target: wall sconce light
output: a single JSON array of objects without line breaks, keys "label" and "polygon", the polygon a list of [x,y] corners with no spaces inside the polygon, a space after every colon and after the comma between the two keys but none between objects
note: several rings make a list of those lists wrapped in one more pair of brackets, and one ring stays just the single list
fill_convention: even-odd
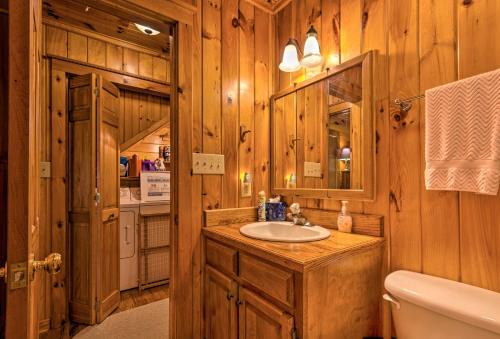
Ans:
[{"label": "wall sconce light", "polygon": [[312,25],[311,25],[306,35],[306,40],[304,46],[303,57],[300,63],[298,57],[300,50],[298,43],[294,38],[290,38],[287,43],[284,50],[282,60],[278,68],[284,72],[293,72],[298,71],[301,67],[312,68],[322,65],[323,59],[320,52],[320,48],[318,40],[318,34]]},{"label": "wall sconce light", "polygon": [[297,42],[290,38],[287,43],[284,50],[282,60],[278,68],[284,72],[293,72],[297,71],[302,67],[298,59],[298,53]]},{"label": "wall sconce light", "polygon": [[323,57],[321,56],[319,43],[318,40],[318,33],[311,24],[311,26],[306,35],[306,40],[304,46],[304,56],[301,61],[301,65],[307,68],[317,67],[317,66],[321,65],[323,61]]},{"label": "wall sconce light", "polygon": [[291,189],[296,188],[296,186],[297,178],[295,174],[292,173],[285,177],[286,184],[286,188]]},{"label": "wall sconce light", "polygon": [[246,172],[245,172],[241,174],[241,186],[240,193],[241,197],[251,197],[252,195],[252,178],[250,173]]}]

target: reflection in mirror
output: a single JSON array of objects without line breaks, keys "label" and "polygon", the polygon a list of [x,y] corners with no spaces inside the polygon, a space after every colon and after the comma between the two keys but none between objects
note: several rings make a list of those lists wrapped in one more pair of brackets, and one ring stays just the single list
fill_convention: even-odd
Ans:
[{"label": "reflection in mirror", "polygon": [[326,79],[328,91],[328,188],[335,189],[361,189],[361,164],[360,157],[361,133],[360,133],[362,94],[362,70],[360,65],[349,69],[343,72]]},{"label": "reflection in mirror", "polygon": [[374,159],[375,149],[373,111],[371,53],[367,53],[301,84],[297,84],[273,97],[272,124],[273,192],[281,194],[308,197],[354,199],[368,200],[373,198],[374,186]]}]

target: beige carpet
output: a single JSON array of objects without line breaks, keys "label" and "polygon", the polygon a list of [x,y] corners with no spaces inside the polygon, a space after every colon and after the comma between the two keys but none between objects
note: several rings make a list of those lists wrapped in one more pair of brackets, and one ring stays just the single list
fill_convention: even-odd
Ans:
[{"label": "beige carpet", "polygon": [[112,315],[100,324],[85,328],[73,338],[80,339],[146,339],[169,339],[169,323],[169,299],[165,299]]}]

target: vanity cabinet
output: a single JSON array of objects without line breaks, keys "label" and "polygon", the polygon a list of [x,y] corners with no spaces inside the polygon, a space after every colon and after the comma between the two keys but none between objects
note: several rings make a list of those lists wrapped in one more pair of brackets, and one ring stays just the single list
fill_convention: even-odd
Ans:
[{"label": "vanity cabinet", "polygon": [[294,338],[309,339],[324,338],[349,339],[379,335],[379,310],[381,291],[382,238],[334,232],[329,239],[313,243],[295,244],[273,243],[247,238],[239,234],[239,225],[207,227],[203,230],[205,247],[204,290],[204,326],[206,339],[287,339]]},{"label": "vanity cabinet", "polygon": [[238,289],[236,281],[228,277],[222,273],[209,266],[205,267],[205,303],[206,325],[206,338],[234,339],[238,338],[237,325],[238,321],[237,314],[237,306],[236,302],[238,293]]}]

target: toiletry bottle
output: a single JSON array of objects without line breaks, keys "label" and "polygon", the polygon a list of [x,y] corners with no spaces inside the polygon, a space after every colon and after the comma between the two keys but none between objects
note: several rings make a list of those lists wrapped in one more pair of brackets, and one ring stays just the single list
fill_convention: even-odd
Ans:
[{"label": "toiletry bottle", "polygon": [[341,201],[342,204],[341,211],[338,216],[337,222],[338,230],[342,232],[350,233],[352,229],[352,218],[350,214],[347,210],[347,207],[348,201]]},{"label": "toiletry bottle", "polygon": [[258,194],[258,221],[266,221],[266,196],[264,191],[260,191]]}]

